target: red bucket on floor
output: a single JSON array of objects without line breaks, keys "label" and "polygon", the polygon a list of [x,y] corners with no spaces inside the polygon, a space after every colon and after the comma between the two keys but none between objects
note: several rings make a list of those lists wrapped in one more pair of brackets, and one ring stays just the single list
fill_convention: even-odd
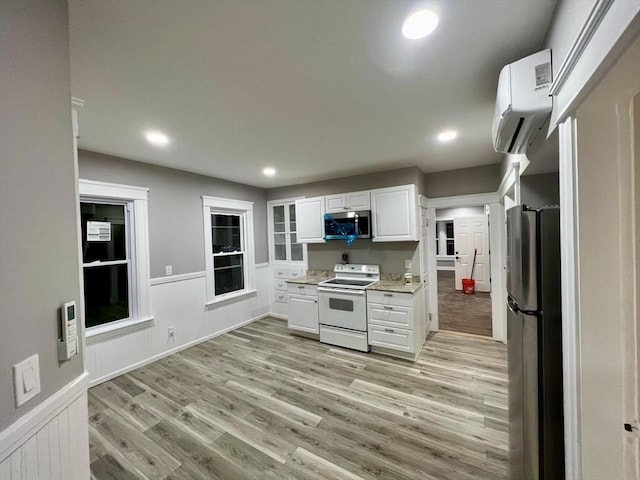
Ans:
[{"label": "red bucket on floor", "polygon": [[475,280],[471,279],[462,279],[462,290],[464,294],[474,294],[475,292]]}]

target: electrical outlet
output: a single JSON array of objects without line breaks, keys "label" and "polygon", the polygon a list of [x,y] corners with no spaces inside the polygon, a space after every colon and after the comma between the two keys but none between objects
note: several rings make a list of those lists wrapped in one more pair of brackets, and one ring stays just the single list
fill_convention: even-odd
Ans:
[{"label": "electrical outlet", "polygon": [[174,337],[175,333],[175,328],[172,326],[171,325],[168,329],[168,336],[171,337],[169,338]]},{"label": "electrical outlet", "polygon": [[411,269],[412,267],[412,261],[410,259],[406,259],[405,262],[405,269]]},{"label": "electrical outlet", "polygon": [[165,268],[165,273],[167,276],[172,275],[172,267],[171,265],[167,265]]}]

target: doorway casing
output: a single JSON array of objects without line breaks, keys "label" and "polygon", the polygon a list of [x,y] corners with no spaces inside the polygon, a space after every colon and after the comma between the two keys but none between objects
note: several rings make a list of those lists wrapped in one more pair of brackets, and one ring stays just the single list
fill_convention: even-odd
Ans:
[{"label": "doorway casing", "polygon": [[[503,267],[503,260],[506,242],[504,225],[505,219],[504,207],[500,202],[498,192],[445,197],[431,198],[420,196],[420,207],[427,207],[428,229],[427,251],[428,255],[428,279],[437,279],[436,243],[436,209],[445,208],[454,208],[476,206],[488,206],[489,214],[489,230],[490,252],[492,316],[492,336],[494,340],[506,343],[506,311],[505,307],[506,289],[506,277]],[[429,301],[429,314],[431,314],[431,331],[439,331],[438,308],[438,294],[437,281],[431,281],[427,284]]]}]

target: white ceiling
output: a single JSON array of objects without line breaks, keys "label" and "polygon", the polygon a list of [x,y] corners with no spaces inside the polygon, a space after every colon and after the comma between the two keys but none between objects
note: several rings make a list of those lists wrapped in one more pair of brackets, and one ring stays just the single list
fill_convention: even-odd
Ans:
[{"label": "white ceiling", "polygon": [[[429,1],[373,0],[70,0],[72,95],[87,102],[80,114],[80,148],[268,188],[351,174],[417,165],[426,173],[500,162],[501,156],[491,149],[491,127],[497,79],[501,66],[541,49],[556,0],[451,0]],[[421,40],[406,40],[400,33],[402,23],[410,12],[427,7],[439,14],[441,24],[432,35]],[[147,129],[163,130],[173,141],[162,150],[147,143],[142,134]],[[449,144],[439,144],[434,137],[446,127],[458,129],[460,138]],[[269,179],[260,173],[265,166],[275,166],[279,174]]]}]

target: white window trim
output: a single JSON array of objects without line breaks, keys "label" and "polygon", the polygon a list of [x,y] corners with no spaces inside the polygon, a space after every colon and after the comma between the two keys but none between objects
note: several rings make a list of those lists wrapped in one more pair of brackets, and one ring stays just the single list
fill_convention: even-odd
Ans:
[{"label": "white window trim", "polygon": [[133,284],[132,314],[129,318],[85,329],[85,336],[89,338],[140,324],[150,323],[153,319],[151,299],[149,250],[148,217],[148,206],[147,202],[148,188],[95,181],[83,179],[78,180],[80,201],[91,200],[102,200],[123,201],[132,205],[131,214],[131,226],[132,242],[131,261]]},{"label": "white window trim", "polygon": [[[213,197],[202,195],[203,214],[206,281],[206,306],[209,306],[239,298],[256,292],[255,285],[255,246],[254,239],[253,202]],[[239,214],[243,217],[244,227],[244,236],[245,244],[243,248],[245,258],[244,279],[245,289],[215,296],[215,286],[213,256],[211,249],[212,240],[211,229],[211,213],[220,213]]]}]

